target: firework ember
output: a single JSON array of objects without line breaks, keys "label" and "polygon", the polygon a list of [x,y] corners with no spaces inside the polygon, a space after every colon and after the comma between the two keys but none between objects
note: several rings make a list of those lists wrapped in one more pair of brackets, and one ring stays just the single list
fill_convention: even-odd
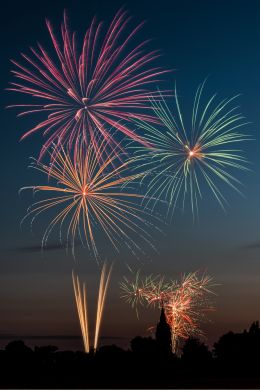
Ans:
[{"label": "firework ember", "polygon": [[168,203],[168,214],[173,215],[179,199],[183,207],[189,203],[194,218],[198,217],[199,200],[202,198],[202,194],[207,188],[223,209],[227,202],[219,185],[224,184],[238,192],[240,183],[233,173],[238,170],[247,170],[246,161],[241,150],[233,146],[241,144],[244,140],[249,140],[249,136],[239,130],[246,124],[242,115],[237,112],[237,107],[232,106],[235,97],[215,103],[217,95],[213,96],[203,104],[201,102],[204,83],[198,87],[195,97],[190,121],[184,121],[180,107],[178,95],[175,88],[175,111],[171,111],[164,98],[159,101],[152,100],[153,109],[163,127],[154,126],[142,120],[137,122],[137,126],[145,132],[144,136],[149,144],[153,145],[153,149],[140,145],[132,146],[139,160],[138,169],[146,170],[146,175],[148,183],[148,204],[151,199],[162,199]]},{"label": "firework ember", "polygon": [[40,159],[48,148],[55,142],[57,148],[66,143],[70,146],[76,143],[79,136],[85,140],[88,145],[89,141],[96,147],[96,136],[104,138],[109,146],[113,148],[117,143],[109,131],[111,127],[138,142],[148,145],[142,135],[135,132],[131,129],[130,122],[135,119],[156,122],[155,118],[147,111],[149,98],[158,96],[157,92],[152,92],[151,84],[158,82],[161,75],[165,71],[152,65],[154,61],[159,55],[158,51],[145,52],[146,41],[133,46],[132,42],[143,23],[131,28],[132,20],[125,11],[119,10],[105,34],[101,24],[94,19],[86,33],[80,51],[77,50],[76,34],[69,31],[67,16],[64,12],[64,21],[61,27],[61,41],[57,38],[49,21],[46,22],[54,49],[57,57],[53,59],[39,43],[37,50],[32,48],[30,55],[22,54],[24,64],[12,61],[16,68],[12,72],[17,81],[11,83],[10,90],[27,95],[35,99],[23,105],[13,105],[8,107],[15,107],[21,110],[18,116],[38,113],[45,114],[46,118],[24,134],[22,138],[27,138],[31,133],[42,132],[46,140],[40,154]]},{"label": "firework ember", "polygon": [[210,298],[212,294],[211,290],[214,285],[211,278],[205,274],[201,275],[197,272],[191,273],[183,276],[180,281],[166,281],[165,278],[159,275],[151,275],[143,279],[138,271],[133,282],[125,277],[121,284],[122,298],[135,307],[139,304],[145,304],[149,307],[153,303],[158,309],[164,308],[167,321],[171,329],[172,339],[172,346],[173,352],[177,352],[179,339],[186,339],[191,336],[203,334],[200,328],[200,324],[206,319],[206,313],[213,310]]},{"label": "firework ember", "polygon": [[[63,148],[58,152],[54,161],[46,165],[38,161],[33,162],[32,167],[44,173],[49,180],[54,179],[54,185],[42,185],[26,187],[21,189],[31,189],[35,192],[39,192],[45,195],[49,193],[53,195],[35,203],[29,208],[25,219],[32,216],[32,223],[41,213],[52,210],[56,211],[42,238],[42,247],[46,245],[49,236],[55,227],[59,227],[59,234],[62,239],[62,232],[66,231],[67,246],[72,246],[72,253],[75,254],[75,241],[76,235],[87,243],[89,250],[97,259],[98,253],[95,236],[103,233],[107,243],[112,245],[118,251],[121,244],[125,245],[135,253],[142,250],[136,241],[141,240],[151,246],[149,230],[154,227],[149,220],[148,214],[142,210],[139,200],[144,197],[127,185],[135,179],[139,179],[140,175],[127,173],[134,160],[126,160],[115,165],[116,155],[113,150],[108,156],[105,141],[101,143],[96,151],[91,145],[86,146],[83,140],[78,146],[75,153],[75,160],[70,157],[68,152]],[[103,156],[101,164],[98,156]]]}]

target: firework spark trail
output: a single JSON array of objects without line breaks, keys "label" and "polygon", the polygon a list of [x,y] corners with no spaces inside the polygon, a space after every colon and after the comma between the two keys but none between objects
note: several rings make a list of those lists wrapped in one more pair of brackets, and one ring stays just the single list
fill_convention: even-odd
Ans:
[{"label": "firework spark trail", "polygon": [[235,97],[216,103],[216,95],[214,95],[203,105],[201,101],[205,82],[199,86],[195,96],[190,123],[185,122],[181,111],[177,91],[175,87],[175,111],[171,111],[162,95],[160,102],[151,98],[151,103],[154,111],[161,123],[162,128],[142,120],[136,121],[137,127],[145,132],[144,136],[147,142],[152,145],[153,150],[141,145],[133,145],[132,148],[138,158],[139,164],[138,169],[145,170],[148,179],[147,204],[152,199],[162,199],[168,203],[168,215],[172,216],[180,199],[183,209],[188,201],[195,220],[198,216],[199,202],[202,198],[203,186],[208,188],[223,209],[227,201],[223,194],[220,184],[224,184],[239,192],[240,181],[233,175],[233,171],[240,170],[249,170],[246,166],[247,162],[240,149],[233,147],[251,138],[239,130],[246,124],[244,117],[237,112],[238,107],[232,106]]},{"label": "firework spark trail", "polygon": [[139,319],[138,310],[138,304],[143,305],[147,303],[148,297],[151,294],[149,293],[151,286],[151,282],[150,277],[143,279],[140,276],[140,271],[138,271],[135,275],[135,276],[134,280],[129,280],[128,278],[124,277],[123,276],[123,280],[120,284],[121,289],[123,292],[122,296],[121,296],[126,302],[130,304],[132,308],[135,308],[137,316]]},{"label": "firework spark trail", "polygon": [[[87,298],[86,293],[86,288],[85,283],[81,286],[78,276],[72,271],[72,279],[75,299],[80,325],[84,347],[85,352],[88,353],[90,352],[90,342],[88,322]],[[107,264],[104,262],[101,272],[98,297],[96,318],[96,322],[94,336],[94,352],[98,351],[97,350],[99,340],[100,330],[103,314],[106,296],[111,275],[112,270],[112,266],[111,264],[107,271]]]},{"label": "firework spark trail", "polygon": [[83,140],[76,149],[76,159],[71,159],[69,153],[62,148],[57,154],[55,160],[46,165],[39,161],[33,162],[32,167],[46,174],[49,180],[53,178],[56,184],[52,185],[42,185],[26,187],[21,189],[31,189],[35,192],[52,193],[50,197],[33,203],[24,219],[31,217],[31,225],[41,213],[51,210],[55,210],[56,214],[47,227],[42,238],[42,247],[46,245],[49,236],[55,227],[59,227],[60,239],[62,239],[62,231],[66,230],[67,246],[71,240],[72,254],[74,255],[75,239],[77,233],[86,242],[91,253],[98,259],[98,251],[95,239],[97,228],[103,233],[109,243],[118,251],[120,245],[125,244],[135,254],[143,249],[136,243],[137,239],[153,247],[149,239],[150,235],[148,229],[155,228],[149,220],[148,214],[142,209],[138,203],[143,196],[129,187],[122,188],[122,185],[140,177],[139,174],[128,174],[129,168],[135,160],[133,159],[120,162],[114,167],[114,163],[117,158],[116,154],[112,151],[102,159],[102,164],[98,159],[98,155],[103,155],[106,150],[105,140],[99,145],[98,154],[91,145],[86,146]]},{"label": "firework spark trail", "polygon": [[105,263],[102,269],[99,287],[98,301],[97,306],[96,325],[95,329],[94,348],[95,352],[97,349],[100,331],[101,322],[103,313],[106,296],[112,270],[112,264],[107,272],[106,268],[106,264]]},{"label": "firework spark trail", "polygon": [[212,310],[208,300],[205,296],[205,288],[207,285],[207,291],[210,292],[209,287],[211,279],[203,276],[200,280],[196,274],[189,274],[183,277],[182,280],[176,290],[163,305],[165,312],[167,321],[171,328],[172,332],[172,347],[173,351],[176,351],[179,338],[186,339],[191,336],[198,335],[202,335],[199,325],[202,320],[202,314],[206,311]]},{"label": "firework spark trail", "polygon": [[101,135],[112,148],[118,143],[111,135],[107,128],[113,127],[125,135],[138,142],[148,145],[145,139],[131,129],[130,122],[135,119],[156,123],[156,118],[148,113],[150,110],[149,97],[159,98],[158,92],[150,91],[151,84],[159,82],[158,78],[167,71],[151,65],[159,55],[158,51],[144,52],[147,41],[137,44],[133,49],[129,44],[143,24],[132,27],[130,32],[126,30],[132,22],[126,11],[120,10],[115,17],[102,40],[102,23],[98,23],[94,19],[85,35],[82,46],[81,51],[77,54],[76,33],[70,33],[66,13],[64,13],[64,21],[61,27],[61,44],[55,35],[50,22],[46,21],[47,26],[57,58],[53,59],[39,43],[37,49],[31,48],[31,56],[21,53],[25,64],[21,64],[16,61],[11,62],[17,67],[12,72],[18,82],[12,82],[9,90],[28,95],[36,100],[31,103],[8,106],[23,110],[17,116],[30,115],[36,113],[45,113],[47,117],[23,135],[23,139],[34,133],[41,131],[46,140],[39,156],[40,160],[45,152],[54,142],[57,148],[68,143],[69,147],[77,143],[78,136],[83,137],[87,143],[91,142],[98,149],[96,134]]},{"label": "firework spark trail", "polygon": [[88,324],[87,297],[86,296],[86,287],[84,283],[82,288],[79,279],[77,275],[76,276],[73,270],[72,274],[72,278],[74,291],[75,300],[79,319],[82,336],[84,347],[85,352],[88,353],[90,352],[89,331]]},{"label": "firework spark trail", "polygon": [[167,322],[171,328],[172,340],[172,346],[173,352],[176,352],[179,339],[185,339],[191,336],[203,334],[200,328],[200,324],[206,319],[205,313],[213,310],[210,298],[212,291],[212,287],[216,285],[212,283],[212,278],[205,274],[199,275],[197,271],[183,276],[180,281],[170,280],[172,281],[165,281],[165,278],[159,275],[151,275],[143,279],[140,276],[140,271],[138,271],[133,282],[125,277],[121,284],[122,298],[133,307],[146,303],[147,307],[152,305],[158,308],[164,308]]}]

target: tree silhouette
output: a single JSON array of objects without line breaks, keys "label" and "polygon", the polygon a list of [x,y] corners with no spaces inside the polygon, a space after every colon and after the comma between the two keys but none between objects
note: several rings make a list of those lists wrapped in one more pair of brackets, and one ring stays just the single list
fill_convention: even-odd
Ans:
[{"label": "tree silhouette", "polygon": [[143,356],[152,358],[158,354],[158,346],[156,340],[151,337],[142,337],[138,336],[131,340],[131,349],[133,353],[137,356],[143,357]]},{"label": "tree silhouette", "polygon": [[14,340],[6,345],[5,350],[8,354],[15,356],[19,355],[23,355],[24,356],[32,353],[33,352],[32,349],[25,345],[24,341],[20,340]]},{"label": "tree silhouette", "polygon": [[221,336],[218,342],[214,344],[214,355],[222,365],[224,367],[231,372],[235,373],[238,372],[248,374],[253,372],[259,366],[260,350],[260,335],[259,322],[253,322],[248,331],[246,330],[240,333],[229,332],[225,335]]},{"label": "tree silhouette", "polygon": [[254,335],[260,334],[259,323],[259,321],[256,321],[252,323],[249,329],[249,333],[252,334],[256,334]]},{"label": "tree silhouette", "polygon": [[185,363],[198,366],[199,365],[204,365],[210,362],[212,356],[207,346],[197,338],[191,338],[187,339],[182,349],[182,359]]}]

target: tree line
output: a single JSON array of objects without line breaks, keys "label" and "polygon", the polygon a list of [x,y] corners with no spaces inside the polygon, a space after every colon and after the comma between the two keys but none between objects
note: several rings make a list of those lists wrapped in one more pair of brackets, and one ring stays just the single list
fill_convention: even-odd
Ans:
[{"label": "tree line", "polygon": [[178,356],[171,352],[170,335],[161,318],[156,331],[155,338],[138,336],[131,340],[129,349],[125,350],[115,345],[102,346],[96,351],[92,351],[88,354],[83,352],[61,351],[53,345],[30,348],[21,340],[16,340],[8,343],[4,349],[0,350],[0,384],[1,388],[140,388],[183,387],[204,388],[260,388],[260,372],[259,368],[260,356],[260,330],[258,321],[253,322],[249,329],[239,333],[229,332],[220,337],[211,350],[204,342],[196,338],[190,338],[185,341]]}]

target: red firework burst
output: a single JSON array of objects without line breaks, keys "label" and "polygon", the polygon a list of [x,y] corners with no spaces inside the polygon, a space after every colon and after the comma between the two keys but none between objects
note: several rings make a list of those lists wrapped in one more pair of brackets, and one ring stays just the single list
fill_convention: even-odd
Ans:
[{"label": "red firework burst", "polygon": [[93,20],[84,37],[81,49],[77,50],[76,37],[75,32],[70,33],[66,13],[64,13],[64,21],[61,27],[61,41],[56,37],[49,21],[46,22],[57,58],[53,59],[39,43],[37,49],[31,48],[31,56],[21,53],[26,65],[11,61],[17,67],[12,72],[19,81],[11,83],[10,90],[29,95],[38,100],[39,104],[34,103],[14,105],[8,107],[18,107],[21,111],[18,116],[35,113],[45,113],[47,117],[25,133],[22,139],[41,130],[46,139],[40,153],[39,159],[54,141],[57,146],[67,143],[70,147],[76,143],[79,135],[96,147],[100,137],[106,140],[109,146],[113,147],[117,144],[110,129],[115,128],[120,132],[134,140],[147,145],[146,141],[131,128],[130,124],[133,119],[145,120],[157,122],[147,111],[149,98],[158,96],[156,92],[150,92],[151,83],[160,81],[156,78],[166,71],[150,64],[159,56],[158,51],[145,52],[146,41],[140,43],[133,48],[129,44],[143,24],[138,25],[127,33],[131,18],[125,11],[120,10],[114,18],[107,31],[103,33],[102,24]]}]

